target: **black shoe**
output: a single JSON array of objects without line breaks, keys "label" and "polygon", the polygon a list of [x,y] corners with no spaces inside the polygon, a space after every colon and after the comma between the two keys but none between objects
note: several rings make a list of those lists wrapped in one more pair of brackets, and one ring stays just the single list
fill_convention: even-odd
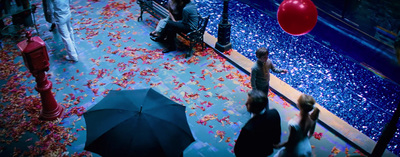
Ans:
[{"label": "black shoe", "polygon": [[164,53],[168,53],[172,51],[175,51],[176,49],[177,48],[172,48],[168,47],[170,48],[166,48],[161,52]]},{"label": "black shoe", "polygon": [[149,35],[152,37],[158,37],[160,35],[154,31],[152,33],[151,31]]},{"label": "black shoe", "polygon": [[165,38],[159,37],[150,37],[150,39],[156,42],[164,42],[165,40]]},{"label": "black shoe", "polygon": [[51,26],[50,30],[49,31],[51,32],[55,30],[56,25],[53,23]]}]

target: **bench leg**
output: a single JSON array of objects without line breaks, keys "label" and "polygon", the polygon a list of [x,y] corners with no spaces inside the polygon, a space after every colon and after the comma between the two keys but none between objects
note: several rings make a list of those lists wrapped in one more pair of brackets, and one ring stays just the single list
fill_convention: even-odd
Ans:
[{"label": "bench leg", "polygon": [[186,59],[187,58],[191,57],[193,53],[193,50],[195,43],[196,42],[190,41],[190,45],[189,50],[186,55]]},{"label": "bench leg", "polygon": [[142,17],[144,10],[142,9],[141,8],[140,15],[137,20],[138,22],[139,20],[139,22],[143,20]]},{"label": "bench leg", "polygon": [[205,49],[206,47],[206,42],[205,44],[204,39],[202,35],[200,43],[201,41],[202,44],[202,48]]},{"label": "bench leg", "polygon": [[197,41],[201,44],[202,48],[202,52],[205,48],[205,43],[203,38],[201,37],[199,41]]}]

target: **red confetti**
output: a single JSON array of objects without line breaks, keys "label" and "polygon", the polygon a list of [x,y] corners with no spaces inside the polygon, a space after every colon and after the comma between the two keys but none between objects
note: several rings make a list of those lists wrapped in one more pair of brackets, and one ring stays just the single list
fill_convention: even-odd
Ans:
[{"label": "red confetti", "polygon": [[320,133],[314,132],[313,136],[315,137],[313,138],[320,140],[322,138],[323,134],[322,132]]}]

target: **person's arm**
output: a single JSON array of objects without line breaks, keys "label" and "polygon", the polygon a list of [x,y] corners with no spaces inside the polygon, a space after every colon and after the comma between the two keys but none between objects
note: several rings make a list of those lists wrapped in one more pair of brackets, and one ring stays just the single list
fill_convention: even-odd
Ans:
[{"label": "person's arm", "polygon": [[169,10],[168,12],[169,16],[172,21],[176,22],[175,18],[171,12]]},{"label": "person's arm", "polygon": [[273,63],[272,63],[269,59],[268,64],[270,64],[271,70],[276,73],[283,73],[284,74],[288,72],[286,69],[284,69],[276,68]]},{"label": "person's arm", "polygon": [[310,129],[308,137],[310,138],[314,136],[313,135],[315,130],[316,125],[316,121],[313,121],[313,123]]},{"label": "person's arm", "polygon": [[271,110],[274,111],[276,114],[274,121],[274,128],[276,128],[273,133],[274,141],[273,139],[273,144],[279,144],[281,140],[281,121],[280,116],[278,111],[274,109],[275,110]]},{"label": "person's arm", "polygon": [[188,23],[190,16],[189,12],[188,12],[186,7],[184,7],[182,11],[182,23]]},{"label": "person's arm", "polygon": [[239,136],[236,141],[234,148],[234,152],[236,157],[239,157],[249,155],[245,152],[249,152],[246,150],[249,150],[249,144],[253,142],[248,130],[242,128],[241,132],[240,132]]},{"label": "person's arm", "polygon": [[256,76],[257,70],[256,69],[252,69],[250,75],[251,79],[250,80],[252,88],[253,89],[257,89],[256,84]]},{"label": "person's arm", "polygon": [[295,131],[295,127],[294,129],[292,125],[291,127],[290,125],[289,130],[290,131],[289,136],[287,142],[282,143],[277,145],[274,145],[275,148],[279,148],[293,144],[295,136],[296,136],[295,133],[296,135]]}]

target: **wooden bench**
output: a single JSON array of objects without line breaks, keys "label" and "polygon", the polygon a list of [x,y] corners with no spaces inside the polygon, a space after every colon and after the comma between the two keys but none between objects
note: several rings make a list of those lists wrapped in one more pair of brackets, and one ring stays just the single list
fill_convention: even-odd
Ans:
[{"label": "wooden bench", "polygon": [[[186,33],[178,33],[180,36],[189,41],[190,41],[190,48],[189,52],[187,52],[186,58],[190,57],[192,55],[194,46],[197,44],[202,44],[202,50],[203,50],[205,46],[204,45],[203,38],[205,30],[207,26],[209,20],[209,16],[203,17],[200,15],[198,15],[199,21],[198,19],[198,24],[196,29],[192,31],[185,34]],[[167,10],[165,5],[164,5],[159,2],[152,0],[137,0],[137,2],[141,8],[140,15],[138,18],[138,22],[143,20],[143,14],[145,11],[149,13],[159,20],[167,17],[168,15],[168,10]]]}]

